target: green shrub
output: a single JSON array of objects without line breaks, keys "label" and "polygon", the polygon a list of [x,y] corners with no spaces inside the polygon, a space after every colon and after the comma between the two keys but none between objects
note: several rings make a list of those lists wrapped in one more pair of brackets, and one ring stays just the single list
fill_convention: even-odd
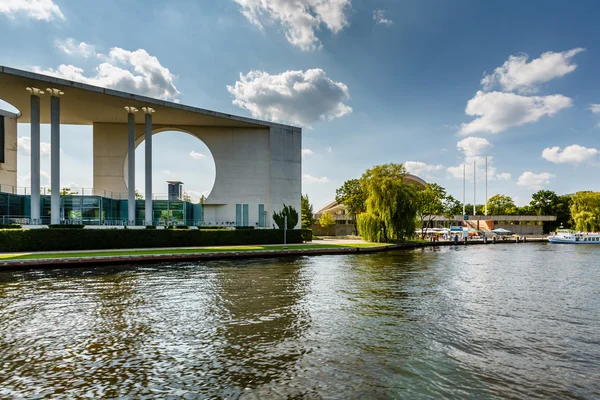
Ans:
[{"label": "green shrub", "polygon": [[254,229],[254,226],[236,226],[235,229],[238,230],[250,230]]},{"label": "green shrub", "polygon": [[176,226],[175,229],[185,230],[189,230],[190,228],[189,226],[183,225],[179,225],[181,226]]},{"label": "green shrub", "polygon": [[[0,250],[7,252],[34,251],[54,251],[139,248],[178,247],[248,245],[283,244],[283,235],[281,230],[262,229],[248,230],[188,230],[120,229],[26,229],[24,230],[0,230]],[[288,230],[287,235],[287,243],[303,243],[302,230]]]},{"label": "green shrub", "polygon": [[224,226],[199,226],[201,227],[197,227],[201,230],[225,230],[228,228]]},{"label": "green shrub", "polygon": [[154,225],[148,225],[144,227],[146,228],[145,229],[151,230],[155,230],[158,228]]},{"label": "green shrub", "polygon": [[22,229],[22,226],[17,224],[0,224],[0,229]]},{"label": "green shrub", "polygon": [[47,226],[51,229],[82,229],[86,226],[82,224],[51,224]]},{"label": "green shrub", "polygon": [[311,229],[302,229],[302,234],[301,232],[302,240],[305,242],[312,242],[313,237],[313,233]]}]

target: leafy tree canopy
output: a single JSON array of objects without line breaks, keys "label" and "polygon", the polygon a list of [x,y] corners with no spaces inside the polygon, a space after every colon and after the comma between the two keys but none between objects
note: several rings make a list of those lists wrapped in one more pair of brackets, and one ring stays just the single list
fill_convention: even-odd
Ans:
[{"label": "leafy tree canopy", "polygon": [[488,215],[517,215],[518,211],[517,207],[516,207],[512,198],[506,195],[496,194],[488,199]]},{"label": "leafy tree canopy", "polygon": [[273,219],[277,225],[279,229],[284,229],[284,224],[285,218],[287,215],[287,229],[294,229],[298,222],[298,212],[291,206],[286,206],[284,203],[283,208],[279,213],[274,211],[273,215]]},{"label": "leafy tree canopy", "polygon": [[303,229],[311,229],[315,222],[313,212],[313,207],[309,200],[308,194],[302,195],[301,202],[301,225]]},{"label": "leafy tree canopy", "polygon": [[352,179],[344,182],[342,186],[336,190],[336,195],[335,199],[338,204],[344,204],[345,207],[349,216],[354,217],[360,213],[365,211],[366,193],[362,186],[361,181],[357,179]]},{"label": "leafy tree canopy", "polygon": [[360,182],[363,189],[367,194],[364,213],[359,214],[357,219],[359,232],[366,241],[383,242],[405,239],[414,236],[415,224],[417,212],[416,189],[405,182],[406,171],[403,165],[391,163],[373,167],[365,172],[362,176]]}]

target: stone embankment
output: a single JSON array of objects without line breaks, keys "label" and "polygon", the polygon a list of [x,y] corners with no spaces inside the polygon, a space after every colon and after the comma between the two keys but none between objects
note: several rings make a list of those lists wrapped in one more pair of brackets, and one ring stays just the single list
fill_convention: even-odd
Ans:
[{"label": "stone embankment", "polygon": [[[331,248],[302,248],[302,245],[291,245],[284,249],[244,250],[237,251],[233,250],[221,251],[217,248],[210,251],[199,249],[197,253],[193,252],[169,254],[169,250],[177,249],[165,249],[165,254],[143,254],[121,255],[110,255],[110,251],[106,251],[107,255],[102,255],[97,253],[93,256],[72,256],[43,258],[43,253],[30,253],[36,255],[36,258],[26,259],[0,259],[0,270],[16,269],[51,268],[76,267],[98,265],[147,263],[192,261],[222,259],[239,259],[298,256],[370,253],[443,246],[486,245],[523,243],[523,240],[510,239],[510,240],[492,242],[490,239],[486,244],[483,240],[470,240],[457,243],[448,241],[428,242],[410,242],[398,244],[364,247],[332,247],[345,242],[341,240],[334,241]],[[527,238],[524,243],[547,242],[546,238]],[[361,241],[352,241],[356,244]],[[322,241],[326,243],[332,241]]]}]

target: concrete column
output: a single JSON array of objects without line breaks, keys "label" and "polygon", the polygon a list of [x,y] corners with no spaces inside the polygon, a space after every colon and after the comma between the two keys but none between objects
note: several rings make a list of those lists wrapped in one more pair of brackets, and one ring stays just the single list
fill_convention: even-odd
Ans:
[{"label": "concrete column", "polygon": [[31,110],[31,116],[30,120],[31,130],[30,143],[31,147],[30,151],[31,155],[30,176],[31,185],[30,214],[31,223],[39,223],[40,219],[40,100],[39,96],[45,93],[39,89],[27,87],[27,89],[31,94],[30,98]]},{"label": "concrete column", "polygon": [[60,212],[61,197],[60,196],[60,110],[60,96],[64,94],[63,92],[57,89],[46,89],[51,95],[51,224],[60,224],[61,217]]},{"label": "concrete column", "polygon": [[135,195],[135,114],[138,110],[133,107],[124,107],[128,112],[128,225],[135,225],[136,202]]},{"label": "concrete column", "polygon": [[153,225],[152,210],[152,138],[152,114],[155,110],[149,107],[143,107],[142,109],[145,114],[145,225]]}]

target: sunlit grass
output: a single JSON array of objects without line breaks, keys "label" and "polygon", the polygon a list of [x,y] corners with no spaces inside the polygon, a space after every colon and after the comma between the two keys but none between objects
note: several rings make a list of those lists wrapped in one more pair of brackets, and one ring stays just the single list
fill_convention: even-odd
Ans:
[{"label": "sunlit grass", "polygon": [[218,247],[187,248],[177,249],[154,249],[132,250],[96,251],[88,251],[45,253],[14,253],[0,254],[0,260],[10,261],[15,260],[55,259],[58,258],[80,258],[101,257],[124,256],[132,257],[150,255],[168,255],[209,253],[232,252],[253,252],[270,251],[293,250],[330,249],[353,248],[364,248],[384,246],[386,244],[357,243],[359,244],[306,244],[285,246],[240,246]]}]

